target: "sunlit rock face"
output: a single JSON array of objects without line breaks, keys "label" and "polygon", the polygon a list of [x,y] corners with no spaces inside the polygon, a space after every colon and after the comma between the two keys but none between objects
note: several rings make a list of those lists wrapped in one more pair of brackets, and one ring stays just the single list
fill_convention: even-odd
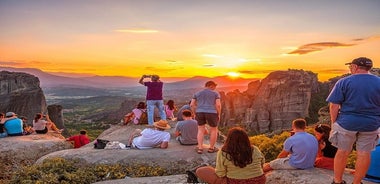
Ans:
[{"label": "sunlit rock face", "polygon": [[247,91],[242,93],[238,91],[231,92],[226,94],[222,94],[223,107],[222,118],[222,125],[230,125],[236,123],[246,124],[251,129],[249,130],[259,133],[273,132],[291,128],[291,121],[297,118],[309,116],[308,108],[310,103],[311,94],[318,91],[318,83],[317,74],[311,72],[300,70],[289,70],[287,71],[278,71],[270,73],[266,78],[260,81],[255,81],[249,84]]},{"label": "sunlit rock face", "polygon": [[19,72],[15,72],[1,71],[0,74],[0,112],[4,113],[10,111],[14,112],[20,116],[26,116],[30,122],[33,118],[36,112],[43,112],[47,108],[45,97],[43,92],[40,86],[40,82],[38,78],[32,75],[24,73]]}]

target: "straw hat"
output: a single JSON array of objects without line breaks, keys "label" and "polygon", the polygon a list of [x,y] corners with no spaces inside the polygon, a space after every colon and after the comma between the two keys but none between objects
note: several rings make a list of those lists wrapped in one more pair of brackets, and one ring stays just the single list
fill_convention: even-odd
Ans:
[{"label": "straw hat", "polygon": [[158,128],[163,129],[165,129],[166,130],[171,128],[167,121],[165,120],[161,120],[157,122],[156,123],[155,121],[153,125]]}]

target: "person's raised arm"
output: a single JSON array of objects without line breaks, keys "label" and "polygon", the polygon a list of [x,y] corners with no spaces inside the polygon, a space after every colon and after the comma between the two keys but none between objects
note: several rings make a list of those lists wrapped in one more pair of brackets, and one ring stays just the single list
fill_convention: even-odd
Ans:
[{"label": "person's raised arm", "polygon": [[190,105],[190,106],[192,113],[194,116],[195,118],[197,104],[196,101],[196,99],[192,99]]},{"label": "person's raised arm", "polygon": [[144,85],[144,81],[143,83],[145,77],[147,76],[143,75],[142,75],[139,81],[140,84]]}]

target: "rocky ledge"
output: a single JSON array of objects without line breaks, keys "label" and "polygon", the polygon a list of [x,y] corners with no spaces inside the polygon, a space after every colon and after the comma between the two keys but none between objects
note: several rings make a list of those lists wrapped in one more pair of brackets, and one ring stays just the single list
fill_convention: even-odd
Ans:
[{"label": "rocky ledge", "polygon": [[[0,139],[1,143],[0,152],[0,170],[9,171],[1,174],[6,175],[11,172],[16,170],[22,166],[33,164],[36,160],[45,155],[49,153],[55,152],[61,150],[72,148],[72,146],[68,141],[67,143],[62,135],[57,133],[50,132],[46,134],[35,134],[24,136],[6,137]],[[2,177],[8,177],[4,176]]]}]

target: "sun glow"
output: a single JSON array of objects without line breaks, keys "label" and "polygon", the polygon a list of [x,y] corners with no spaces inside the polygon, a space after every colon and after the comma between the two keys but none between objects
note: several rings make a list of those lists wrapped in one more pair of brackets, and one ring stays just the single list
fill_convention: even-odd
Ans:
[{"label": "sun glow", "polygon": [[240,76],[240,73],[234,72],[228,72],[227,75],[232,78],[236,78]]}]

